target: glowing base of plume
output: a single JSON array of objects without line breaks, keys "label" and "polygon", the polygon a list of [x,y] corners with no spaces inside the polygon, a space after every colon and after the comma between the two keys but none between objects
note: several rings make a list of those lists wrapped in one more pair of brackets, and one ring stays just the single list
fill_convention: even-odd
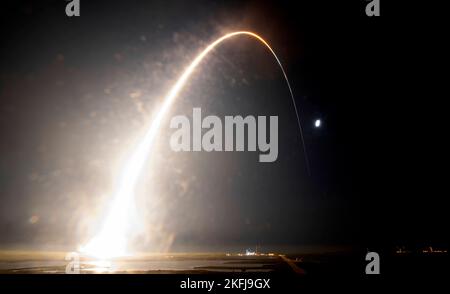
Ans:
[{"label": "glowing base of plume", "polygon": [[116,197],[112,207],[109,213],[99,234],[93,238],[85,245],[80,248],[79,252],[93,257],[105,259],[130,255],[127,252],[127,232],[129,231],[127,227],[132,223],[130,220],[130,202],[129,198],[134,199],[131,197],[126,197],[127,194],[123,194]]},{"label": "glowing base of plume", "polygon": [[79,252],[90,256],[102,259],[108,259],[116,257],[121,257],[129,255],[126,249],[126,239],[114,236],[98,235],[91,240],[87,245],[83,246],[79,249]]},{"label": "glowing base of plume", "polygon": [[115,257],[120,257],[129,255],[127,251],[127,240],[126,236],[123,232],[119,232],[108,229],[103,231],[99,234],[93,238],[84,246],[80,247],[79,252],[90,256],[102,259],[107,259]]}]

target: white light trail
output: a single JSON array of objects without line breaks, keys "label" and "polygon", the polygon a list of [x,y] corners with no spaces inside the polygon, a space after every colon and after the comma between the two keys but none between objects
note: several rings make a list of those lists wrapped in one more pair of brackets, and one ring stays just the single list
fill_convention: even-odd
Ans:
[{"label": "white light trail", "polygon": [[[305,147],[303,137],[300,121],[292,90],[286,74],[282,65],[276,54],[265,40],[257,34],[247,31],[238,31],[224,35],[209,45],[193,60],[170,90],[164,99],[162,105],[154,117],[148,130],[127,162],[120,175],[118,185],[112,201],[112,205],[98,235],[93,238],[85,245],[80,248],[80,252],[100,258],[109,258],[127,255],[127,244],[130,222],[130,211],[135,201],[134,197],[136,184],[144,166],[150,154],[153,143],[163,120],[177,96],[184,86],[191,75],[200,63],[211,50],[224,41],[235,36],[246,35],[255,38],[268,48],[276,60],[281,69],[289,89],[297,119],[304,151]],[[305,152],[305,159],[309,173],[309,168],[307,158]]]}]

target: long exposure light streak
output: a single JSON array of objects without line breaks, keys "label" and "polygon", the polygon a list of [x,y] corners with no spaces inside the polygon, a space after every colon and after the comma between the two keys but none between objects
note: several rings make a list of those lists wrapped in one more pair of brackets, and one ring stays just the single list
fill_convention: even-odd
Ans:
[{"label": "long exposure light streak", "polygon": [[224,35],[210,44],[199,54],[195,58],[185,70],[165,97],[161,106],[156,113],[148,129],[121,171],[110,209],[102,225],[100,232],[85,245],[80,247],[80,252],[100,258],[108,258],[126,255],[130,222],[130,212],[135,200],[135,188],[140,175],[151,153],[152,147],[163,120],[178,95],[196,68],[212,49],[224,41],[233,37],[243,35],[249,36],[255,38],[268,48],[276,60],[281,69],[289,89],[296,116],[305,157],[306,166],[309,174],[309,165],[306,153],[304,139],[298,111],[290,84],[284,69],[279,59],[273,50],[263,38],[253,32],[245,31],[238,31]]}]

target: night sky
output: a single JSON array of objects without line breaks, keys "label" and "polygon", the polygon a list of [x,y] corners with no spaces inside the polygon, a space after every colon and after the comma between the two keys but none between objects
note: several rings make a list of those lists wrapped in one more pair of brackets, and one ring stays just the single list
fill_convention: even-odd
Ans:
[{"label": "night sky", "polygon": [[[300,114],[311,171],[308,175],[290,96],[281,72],[268,51],[254,40],[244,37],[231,40],[213,52],[199,68],[171,110],[171,115],[192,115],[192,107],[201,107],[205,115],[279,115],[279,156],[275,164],[258,163],[258,152],[194,152],[174,153],[169,146],[169,119],[163,123],[151,166],[147,165],[138,186],[137,210],[144,223],[141,233],[133,239],[134,248],[145,251],[188,250],[238,250],[259,245],[263,248],[291,250],[305,246],[356,246],[362,248],[375,248],[409,244],[413,246],[444,244],[446,212],[446,149],[445,109],[440,105],[447,95],[443,92],[446,75],[439,35],[439,18],[425,24],[404,8],[389,9],[387,1],[383,1],[382,18],[368,18],[364,12],[365,1],[162,1],[81,1],[81,16],[68,18],[64,11],[66,1],[3,1],[0,5],[1,29],[0,66],[0,248],[41,248],[72,250],[97,232],[122,161],[148,123],[150,116],[185,67],[206,44],[226,32],[245,29],[258,33],[268,41],[280,58],[290,79]],[[321,119],[322,127],[314,128],[315,119]]]}]

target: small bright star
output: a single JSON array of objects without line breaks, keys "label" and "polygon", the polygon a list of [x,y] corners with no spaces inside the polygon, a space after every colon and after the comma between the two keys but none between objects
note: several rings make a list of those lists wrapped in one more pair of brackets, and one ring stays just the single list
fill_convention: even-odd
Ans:
[{"label": "small bright star", "polygon": [[321,120],[320,119],[316,119],[314,124],[316,128],[319,128],[321,125]]}]

